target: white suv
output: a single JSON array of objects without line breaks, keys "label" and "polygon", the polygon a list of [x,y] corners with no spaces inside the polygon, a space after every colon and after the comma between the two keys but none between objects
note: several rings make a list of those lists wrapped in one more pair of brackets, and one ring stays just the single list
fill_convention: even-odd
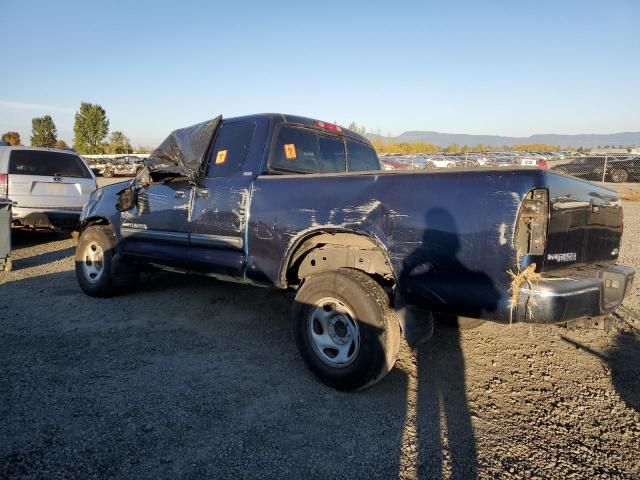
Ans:
[{"label": "white suv", "polygon": [[13,202],[12,221],[13,225],[35,228],[56,228],[73,229],[77,225],[80,214],[90,195],[97,187],[95,176],[80,156],[70,151],[53,149],[17,146],[0,146],[0,197],[7,197]]}]

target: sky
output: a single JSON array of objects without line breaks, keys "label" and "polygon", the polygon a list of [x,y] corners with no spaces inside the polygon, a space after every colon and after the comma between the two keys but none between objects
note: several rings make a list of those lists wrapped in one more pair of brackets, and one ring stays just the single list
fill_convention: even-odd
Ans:
[{"label": "sky", "polygon": [[578,1],[362,1],[188,1],[132,1],[0,0],[0,42],[4,58],[0,66],[0,133],[16,129],[28,145],[33,117],[51,114],[61,138],[72,144],[74,114],[82,101],[101,104],[110,118],[110,129],[123,131],[135,145],[155,146],[173,129],[222,115],[226,117],[262,112],[278,112],[296,114],[347,125],[354,121],[374,133],[397,135],[409,130],[520,136],[542,133],[610,133],[640,130],[640,0]]}]

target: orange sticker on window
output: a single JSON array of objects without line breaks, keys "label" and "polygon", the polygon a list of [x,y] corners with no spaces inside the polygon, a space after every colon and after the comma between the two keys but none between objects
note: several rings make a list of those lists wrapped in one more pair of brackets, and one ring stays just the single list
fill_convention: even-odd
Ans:
[{"label": "orange sticker on window", "polygon": [[285,155],[287,160],[295,160],[297,156],[295,146],[295,144],[286,144],[284,145]]},{"label": "orange sticker on window", "polygon": [[225,162],[227,155],[227,150],[225,149],[226,150],[221,150],[217,152],[215,163],[216,165],[221,164],[222,164]]}]

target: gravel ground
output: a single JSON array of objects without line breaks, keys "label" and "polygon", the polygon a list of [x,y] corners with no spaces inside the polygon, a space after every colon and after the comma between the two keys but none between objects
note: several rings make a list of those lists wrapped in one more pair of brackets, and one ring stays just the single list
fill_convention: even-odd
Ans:
[{"label": "gravel ground", "polygon": [[[394,372],[374,388],[357,394],[338,393],[315,381],[304,367],[292,341],[289,315],[291,296],[272,291],[165,273],[149,276],[138,291],[118,298],[98,300],[83,296],[75,281],[72,256],[75,240],[67,235],[44,233],[14,233],[14,272],[0,274],[0,478],[465,478],[640,478],[640,311],[638,285],[619,313],[610,332],[516,325],[512,327],[489,324],[472,331],[438,330],[433,340],[415,353],[404,347]],[[620,261],[640,269],[640,203],[625,204],[625,237]]]}]

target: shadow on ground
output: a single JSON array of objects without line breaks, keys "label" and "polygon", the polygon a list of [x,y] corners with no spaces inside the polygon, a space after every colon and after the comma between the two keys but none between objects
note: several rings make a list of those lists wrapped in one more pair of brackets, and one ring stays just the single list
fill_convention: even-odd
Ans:
[{"label": "shadow on ground", "polygon": [[598,352],[587,346],[562,335],[563,340],[597,357],[607,365],[611,372],[613,386],[618,394],[625,403],[636,412],[640,412],[640,373],[640,341],[637,331],[622,330],[616,333],[613,345],[603,353]]},{"label": "shadow on ground", "polygon": [[55,230],[32,230],[21,228],[12,228],[12,249],[31,247],[35,245],[44,245],[48,243],[70,239],[72,237],[70,232]]}]

